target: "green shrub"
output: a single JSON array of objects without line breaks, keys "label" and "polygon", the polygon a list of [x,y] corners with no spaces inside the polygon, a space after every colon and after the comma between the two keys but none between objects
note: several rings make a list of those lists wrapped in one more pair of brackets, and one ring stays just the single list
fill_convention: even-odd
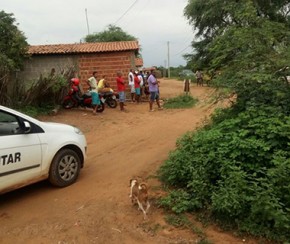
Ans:
[{"label": "green shrub", "polygon": [[[172,204],[171,208],[174,212],[179,213],[196,209],[206,209],[211,211],[212,216],[220,222],[230,223],[242,231],[276,240],[285,240],[290,239],[290,135],[290,115],[286,106],[275,106],[279,104],[286,104],[282,101],[278,101],[276,96],[270,94],[283,93],[278,86],[277,89],[267,90],[268,93],[267,102],[263,101],[263,97],[256,91],[256,97],[247,101],[239,98],[236,106],[220,111],[213,116],[212,123],[196,132],[188,132],[178,140],[176,150],[172,151],[168,158],[160,168],[159,173],[161,181],[177,189],[165,198],[163,203]],[[246,102],[248,106],[239,106],[241,102]],[[270,96],[272,101],[268,100]]]},{"label": "green shrub", "polygon": [[36,106],[30,106],[18,107],[17,110],[21,111],[21,112],[26,114],[32,117],[36,117],[40,115],[47,114],[53,110],[54,108],[54,106],[52,105],[45,105],[40,107]]},{"label": "green shrub", "polygon": [[162,198],[160,201],[160,205],[167,209],[171,210],[177,214],[182,213],[186,211],[192,210],[198,208],[202,207],[198,205],[198,201],[194,202],[193,199],[193,197],[187,192],[183,190],[179,189],[179,190],[169,192],[171,193],[166,197]]},{"label": "green shrub", "polygon": [[190,108],[194,106],[198,101],[198,99],[191,97],[193,96],[187,95],[180,95],[177,97],[171,98],[165,101],[164,106],[164,108],[170,109],[185,108]]}]

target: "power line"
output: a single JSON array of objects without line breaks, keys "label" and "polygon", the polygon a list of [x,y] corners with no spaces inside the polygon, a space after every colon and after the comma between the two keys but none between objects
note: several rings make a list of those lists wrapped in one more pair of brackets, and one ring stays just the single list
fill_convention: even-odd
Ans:
[{"label": "power line", "polygon": [[128,13],[131,9],[138,1],[139,0],[136,0],[125,12],[114,24],[115,25]]},{"label": "power line", "polygon": [[175,56],[178,55],[184,51],[188,48],[192,46],[190,45],[188,45],[188,46],[184,48],[184,49],[179,52],[175,54]]},{"label": "power line", "polygon": [[[138,15],[139,17],[141,13],[142,15],[142,12],[146,10],[146,8],[150,6],[150,4],[151,0],[142,0],[144,1],[139,2],[141,7],[140,8],[136,8],[138,9],[132,13],[134,14],[130,16],[132,17],[136,16],[136,21],[138,21]],[[122,28],[128,26],[128,24],[131,25],[131,20],[129,19],[127,19],[127,21],[122,22]]]}]

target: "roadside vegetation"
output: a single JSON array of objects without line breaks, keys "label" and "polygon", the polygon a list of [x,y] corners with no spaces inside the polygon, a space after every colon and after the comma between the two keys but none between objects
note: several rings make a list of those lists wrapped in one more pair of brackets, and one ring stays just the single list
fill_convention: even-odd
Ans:
[{"label": "roadside vegetation", "polygon": [[198,101],[199,100],[195,98],[190,95],[179,95],[179,96],[165,100],[164,106],[163,107],[167,109],[171,109],[186,108],[190,108],[194,106]]},{"label": "roadside vegetation", "polygon": [[14,91],[16,94],[20,88],[16,86],[11,87],[9,84],[14,77],[17,71],[21,69],[25,58],[27,57],[26,52],[28,48],[28,44],[24,35],[17,27],[14,23],[15,19],[12,14],[8,14],[3,11],[0,11],[0,31],[1,35],[0,44],[0,104],[8,104],[12,99]]},{"label": "roadside vegetation", "polygon": [[198,41],[193,43],[194,53],[186,55],[188,65],[212,72],[212,85],[225,88],[237,98],[231,107],[216,111],[206,126],[194,132],[189,132],[177,140],[176,146],[159,170],[159,177],[170,189],[167,196],[159,200],[162,206],[178,215],[194,212],[220,224],[224,228],[237,230],[241,233],[277,241],[285,242],[290,240],[290,118],[290,87],[286,77],[290,75],[290,34],[289,1],[229,1],[222,5],[217,1],[209,1],[189,0],[185,10],[185,15],[197,31]]},{"label": "roadside vegetation", "polygon": [[39,79],[32,81],[22,81],[18,74],[22,67],[25,59],[29,58],[27,54],[28,46],[25,35],[19,30],[12,13],[8,14],[1,10],[0,15],[0,29],[1,33],[0,46],[0,104],[12,107],[25,112],[30,115],[35,116],[42,113],[46,113],[52,110],[57,104],[61,104],[64,94],[66,93],[69,86],[69,81],[72,77],[75,71],[74,67],[70,67],[57,74],[53,72],[47,76],[40,75]]}]

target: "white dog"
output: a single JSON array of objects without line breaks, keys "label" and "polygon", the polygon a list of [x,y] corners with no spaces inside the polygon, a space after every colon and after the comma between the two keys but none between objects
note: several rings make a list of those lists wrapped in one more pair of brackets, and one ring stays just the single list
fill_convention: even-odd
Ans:
[{"label": "white dog", "polygon": [[139,183],[137,179],[131,179],[130,182],[130,193],[129,197],[130,197],[133,204],[137,203],[140,210],[142,210],[144,217],[145,220],[147,217],[147,212],[150,207],[150,204],[148,198],[148,188],[147,184],[143,182]]}]

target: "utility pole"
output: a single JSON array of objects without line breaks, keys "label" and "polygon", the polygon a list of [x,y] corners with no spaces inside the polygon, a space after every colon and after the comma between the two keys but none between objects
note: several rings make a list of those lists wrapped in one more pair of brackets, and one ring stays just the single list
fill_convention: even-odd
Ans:
[{"label": "utility pole", "polygon": [[167,62],[168,61],[164,60],[164,66],[163,73],[163,77],[166,77],[166,72]]},{"label": "utility pole", "polygon": [[85,9],[86,19],[87,26],[88,34],[89,35],[90,34],[89,25],[87,13],[87,9]]},{"label": "utility pole", "polygon": [[169,41],[167,42],[168,50],[168,78],[170,78],[170,54],[169,45]]}]

